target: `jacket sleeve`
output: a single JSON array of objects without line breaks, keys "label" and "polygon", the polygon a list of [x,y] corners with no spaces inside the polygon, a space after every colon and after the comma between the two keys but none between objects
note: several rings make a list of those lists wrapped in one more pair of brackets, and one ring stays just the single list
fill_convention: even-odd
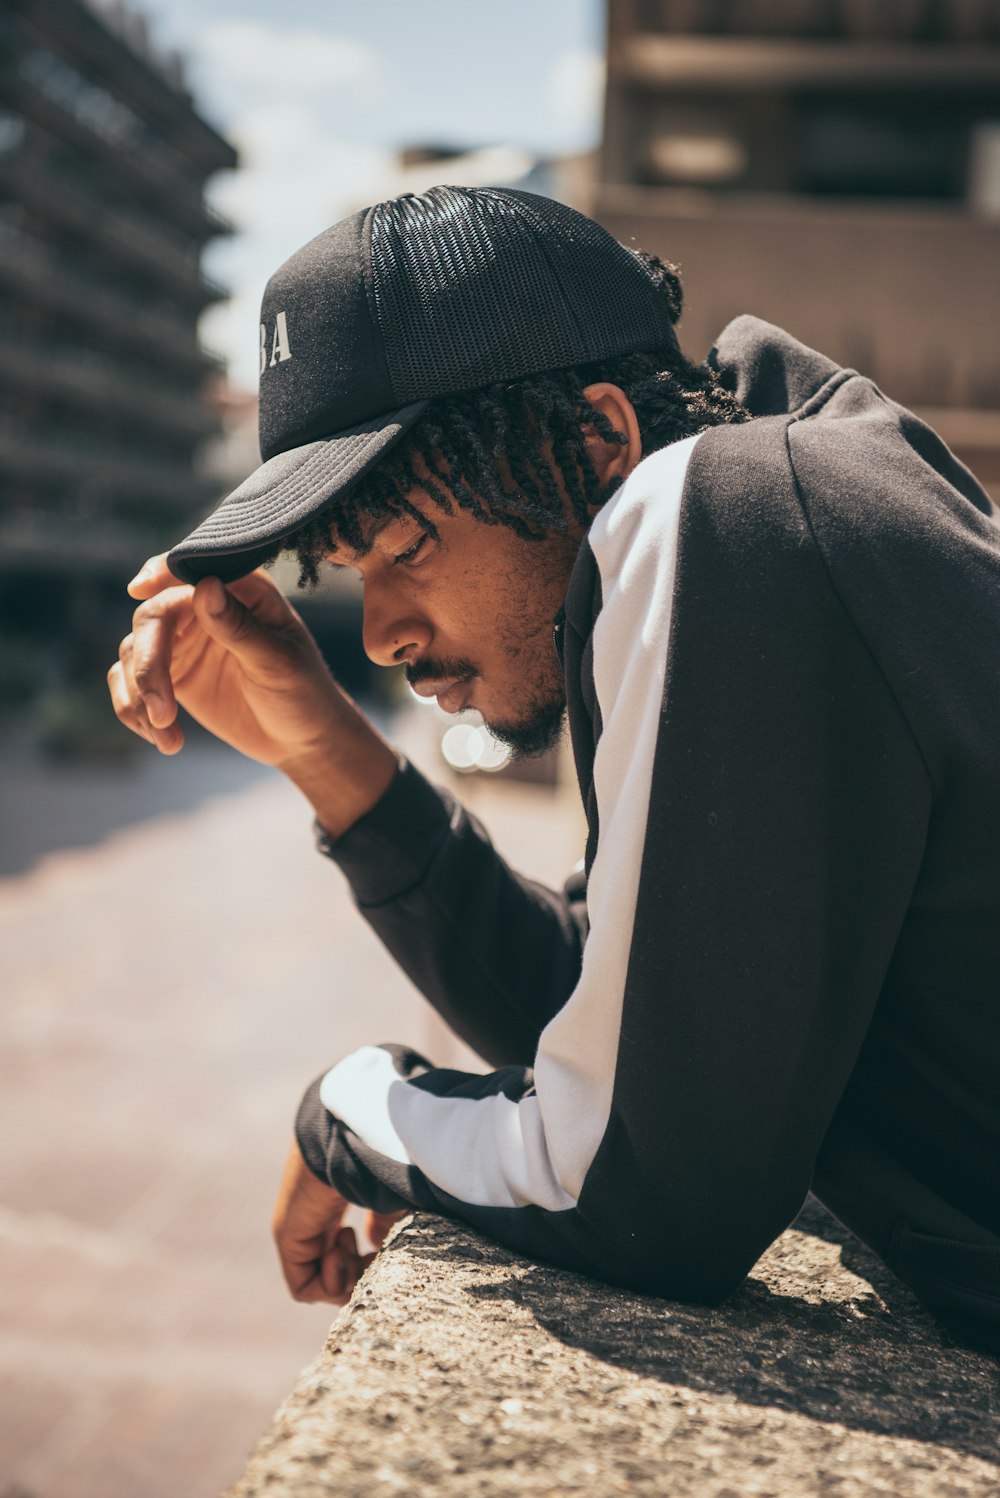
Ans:
[{"label": "jacket sleeve", "polygon": [[908,727],[862,638],[832,589],[798,502],[783,429],[764,421],[705,437],[691,464],[683,502],[665,514],[655,455],[643,463],[595,521],[589,537],[601,574],[605,600],[594,631],[594,684],[603,727],[593,765],[600,834],[588,884],[590,931],[577,986],[542,1033],[533,1069],[514,1065],[480,1078],[435,1069],[411,1053],[373,1046],[344,1059],[310,1089],[300,1109],[298,1135],[307,1163],[354,1201],[383,1208],[407,1203],[465,1220],[519,1251],[620,1284],[673,1297],[713,1301],[731,1291],[801,1205],[822,1139],[863,1042],[919,868],[930,803],[926,775]]},{"label": "jacket sleeve", "polygon": [[497,853],[482,825],[446,791],[434,787],[404,758],[398,774],[376,807],[334,842],[317,826],[318,849],[337,862],[347,877],[359,909],[395,959],[454,1032],[492,1065],[532,1062],[544,1026],[564,1004],[578,979],[587,924],[585,881],[582,871],[570,876],[561,894],[515,873]]}]

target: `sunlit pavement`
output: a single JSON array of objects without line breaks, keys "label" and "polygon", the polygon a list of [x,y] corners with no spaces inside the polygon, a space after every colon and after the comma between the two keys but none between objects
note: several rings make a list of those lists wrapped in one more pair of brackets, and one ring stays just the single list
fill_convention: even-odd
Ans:
[{"label": "sunlit pavement", "polygon": [[[339,872],[312,852],[306,804],[280,778],[233,773],[234,788],[224,793],[221,776],[194,808],[139,821],[92,846],[50,854],[23,873],[0,880],[0,1466],[0,1494],[49,1498],[213,1498],[230,1482],[298,1368],[318,1351],[332,1315],[328,1308],[296,1306],[284,1296],[267,1231],[272,1198],[301,1088],[341,1054],[361,1043],[392,1039],[416,1045],[449,1065],[463,1060],[355,912]],[[557,881],[583,850],[575,797],[476,777],[463,788],[514,863],[539,877]]]}]

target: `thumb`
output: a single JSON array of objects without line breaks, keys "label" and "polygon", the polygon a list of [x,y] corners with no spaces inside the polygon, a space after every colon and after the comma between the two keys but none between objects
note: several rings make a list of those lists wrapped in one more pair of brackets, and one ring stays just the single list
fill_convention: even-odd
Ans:
[{"label": "thumb", "polygon": [[201,625],[210,636],[234,654],[250,661],[274,654],[274,633],[216,577],[204,577],[196,584],[193,596],[194,609]]},{"label": "thumb", "polygon": [[378,1213],[372,1210],[368,1212],[365,1226],[368,1238],[376,1249],[382,1245],[393,1225],[407,1215],[407,1211],[396,1211],[388,1213]]}]

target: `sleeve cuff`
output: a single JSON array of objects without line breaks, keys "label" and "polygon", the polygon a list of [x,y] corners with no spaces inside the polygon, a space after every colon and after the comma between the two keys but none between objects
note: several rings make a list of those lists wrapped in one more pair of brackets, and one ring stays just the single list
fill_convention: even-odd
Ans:
[{"label": "sleeve cuff", "polygon": [[332,838],[318,822],[314,823],[317,850],[339,865],[350,884],[359,906],[378,906],[400,898],[421,883],[448,834],[456,804],[446,792],[436,789],[401,755],[399,770],[381,800],[337,839]]},{"label": "sleeve cuff", "polygon": [[304,1161],[314,1175],[325,1184],[330,1185],[327,1169],[327,1150],[333,1122],[320,1097],[323,1076],[319,1076],[307,1089],[302,1099],[295,1121],[295,1136]]},{"label": "sleeve cuff", "polygon": [[335,1188],[349,1202],[383,1214],[414,1207],[415,1202],[410,1180],[413,1170],[389,1159],[382,1159],[369,1149],[338,1119],[326,1108],[320,1094],[325,1074],[313,1082],[304,1094],[296,1117],[295,1136],[303,1159],[308,1168],[320,1181]]}]

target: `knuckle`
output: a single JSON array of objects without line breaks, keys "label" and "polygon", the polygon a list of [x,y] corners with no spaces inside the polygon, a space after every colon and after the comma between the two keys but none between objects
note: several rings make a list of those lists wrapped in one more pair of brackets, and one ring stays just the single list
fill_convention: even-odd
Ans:
[{"label": "knuckle", "polygon": [[159,618],[162,612],[162,605],[158,595],[143,602],[134,610],[132,619],[134,631],[141,629],[144,625]]},{"label": "knuckle", "polygon": [[245,611],[241,610],[233,614],[231,632],[232,638],[238,641],[244,641],[252,632],[253,628],[252,617]]}]

